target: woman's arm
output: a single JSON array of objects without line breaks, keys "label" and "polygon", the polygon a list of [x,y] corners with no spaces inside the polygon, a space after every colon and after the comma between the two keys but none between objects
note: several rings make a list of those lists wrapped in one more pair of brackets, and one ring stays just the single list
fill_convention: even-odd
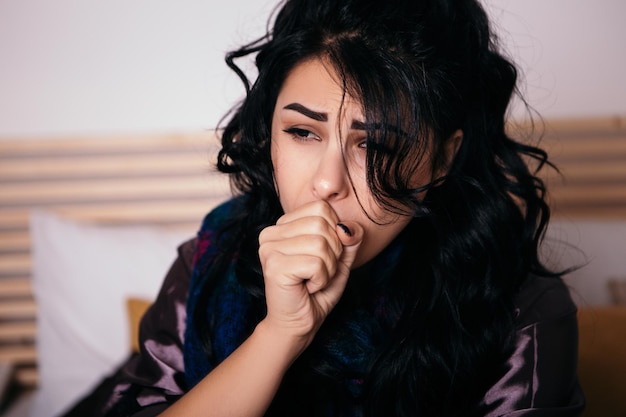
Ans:
[{"label": "woman's arm", "polygon": [[309,345],[325,318],[339,300],[344,289],[363,234],[362,227],[350,223],[351,234],[344,232],[332,210],[325,202],[318,200],[282,217],[275,225],[267,228],[261,233],[259,254],[264,275],[267,310],[267,315],[257,326],[251,336],[192,389],[163,413],[162,417],[188,415],[199,416],[222,416],[253,417],[263,415],[274,397],[285,373],[294,361]]},{"label": "woman's arm", "polygon": [[274,397],[284,374],[295,359],[308,345],[304,338],[292,338],[272,331],[264,319],[256,328],[250,337],[191,390],[164,412],[161,416],[179,416],[183,415],[206,416],[262,416]]},{"label": "woman's arm", "polygon": [[584,397],[579,385],[576,371],[578,355],[578,330],[576,308],[565,286],[559,278],[548,278],[532,277],[521,292],[517,304],[519,309],[518,326],[513,339],[509,356],[501,366],[501,376],[484,397],[480,408],[484,417],[502,416],[531,417],[549,416],[554,417],[571,417],[580,416],[584,407]]}]

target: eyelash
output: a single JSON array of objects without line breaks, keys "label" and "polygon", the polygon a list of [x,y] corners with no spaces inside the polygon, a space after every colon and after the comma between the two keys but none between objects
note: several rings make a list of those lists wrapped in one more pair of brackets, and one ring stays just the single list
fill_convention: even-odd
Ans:
[{"label": "eyelash", "polygon": [[309,130],[300,128],[292,127],[293,128],[289,128],[282,130],[286,133],[291,135],[294,139],[302,141],[310,140],[309,134],[315,136],[315,139],[318,140],[317,136],[310,131]]},{"label": "eyelash", "polygon": [[[319,137],[309,130],[300,128],[293,127],[291,128],[287,128],[283,130],[286,133],[291,135],[295,140],[302,141],[306,141],[312,139],[316,140],[320,140]],[[359,148],[366,149],[368,146],[368,140],[364,140],[358,144]],[[310,134],[314,138],[309,137]]]}]

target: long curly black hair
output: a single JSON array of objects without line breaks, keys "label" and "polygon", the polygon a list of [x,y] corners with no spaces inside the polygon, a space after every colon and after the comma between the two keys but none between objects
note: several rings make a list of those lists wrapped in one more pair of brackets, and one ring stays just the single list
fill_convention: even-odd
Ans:
[{"label": "long curly black hair", "polygon": [[[258,300],[258,321],[264,316],[263,281],[258,259],[258,233],[283,213],[274,185],[270,154],[272,112],[283,82],[295,65],[311,57],[323,58],[340,76],[347,94],[360,98],[368,126],[367,179],[372,193],[380,205],[391,211],[408,211],[414,216],[406,231],[410,238],[397,275],[387,283],[390,293],[396,295],[399,321],[387,346],[372,364],[365,382],[365,413],[379,416],[466,415],[468,405],[475,402],[492,381],[494,369],[514,328],[513,296],[529,274],[555,275],[541,264],[537,250],[551,213],[545,201],[545,186],[535,172],[548,163],[547,156],[540,148],[511,139],[505,128],[508,107],[517,90],[518,71],[512,62],[500,52],[486,12],[477,0],[287,0],[277,10],[265,36],[227,55],[226,63],[239,75],[245,85],[246,97],[225,117],[217,168],[230,175],[234,190],[245,197],[241,206],[223,227],[231,238],[209,274],[220,276],[234,253],[238,253],[238,277]],[[207,352],[211,351],[211,326],[203,317],[207,297],[201,297],[196,313]],[[428,157],[434,180],[418,187],[409,180]],[[251,82],[236,63],[241,57],[255,57],[258,74]],[[281,396],[297,402],[298,415],[307,415],[306,400],[317,395],[293,392]],[[463,134],[458,148],[449,142],[459,130]],[[214,280],[208,279],[205,290],[207,296]],[[449,159],[451,148],[457,153]]]}]

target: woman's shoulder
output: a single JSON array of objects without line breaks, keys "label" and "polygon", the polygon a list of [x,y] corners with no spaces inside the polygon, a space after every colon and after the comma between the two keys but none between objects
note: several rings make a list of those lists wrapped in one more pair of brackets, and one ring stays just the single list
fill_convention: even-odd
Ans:
[{"label": "woman's shoulder", "polygon": [[204,217],[202,225],[202,230],[215,229],[228,220],[238,215],[245,206],[245,196],[236,196],[222,202],[209,211]]},{"label": "woman's shoulder", "polygon": [[183,265],[185,270],[190,274],[192,267],[193,263],[194,255],[196,251],[198,240],[196,236],[190,238],[179,245],[177,249],[178,259],[180,259]]},{"label": "woman's shoulder", "polygon": [[531,274],[523,284],[515,297],[516,317],[516,322],[518,329],[529,325],[558,319],[571,314],[576,314],[577,308],[571,297],[569,290],[562,278],[557,276],[539,276]]},{"label": "woman's shoulder", "polygon": [[221,203],[209,211],[204,218],[201,226],[196,235],[196,244],[194,258],[194,266],[200,261],[205,264],[216,255],[217,248],[230,237],[232,238],[229,233],[224,233],[228,228],[236,223],[236,219],[240,218],[244,205],[243,197],[235,197]]}]

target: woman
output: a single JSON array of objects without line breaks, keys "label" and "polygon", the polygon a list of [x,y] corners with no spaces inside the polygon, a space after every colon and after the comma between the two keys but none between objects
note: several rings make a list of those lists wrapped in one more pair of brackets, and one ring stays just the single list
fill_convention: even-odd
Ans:
[{"label": "woman", "polygon": [[[505,134],[506,109],[516,88],[516,69],[497,49],[484,9],[474,0],[287,0],[278,12],[268,35],[228,55],[227,62],[243,79],[248,94],[224,126],[218,168],[231,176],[236,196],[207,215],[197,238],[183,245],[158,298],[141,322],[142,353],[123,366],[115,387],[101,408],[106,415],[299,416],[579,416],[584,402],[576,378],[577,338],[576,310],[560,277],[540,264],[538,249],[549,215],[544,186],[531,167],[543,167],[548,158],[540,149],[516,142]],[[256,54],[258,77],[251,84],[234,60]]]}]

